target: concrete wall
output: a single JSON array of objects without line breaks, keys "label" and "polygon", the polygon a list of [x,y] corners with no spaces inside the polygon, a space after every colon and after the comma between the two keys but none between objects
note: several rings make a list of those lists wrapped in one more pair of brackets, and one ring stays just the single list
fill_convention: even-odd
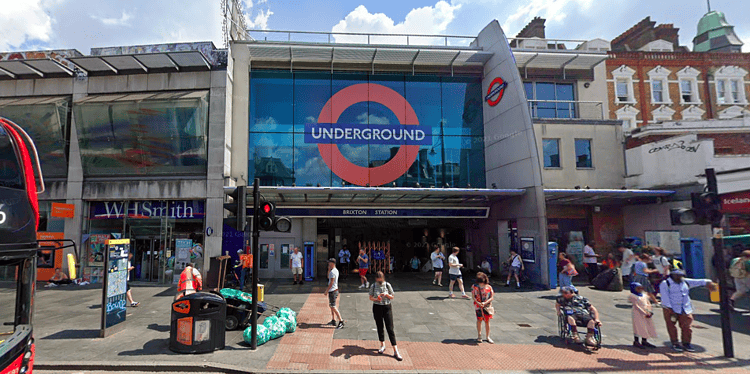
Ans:
[{"label": "concrete wall", "polygon": [[[572,121],[562,121],[547,120],[535,122],[534,126],[539,158],[543,160],[543,139],[559,139],[560,162],[561,168],[543,168],[542,174],[545,188],[574,188],[577,184],[583,188],[587,186],[594,188],[622,188],[625,184],[625,178],[622,125],[617,122],[579,123]],[[576,168],[575,149],[575,139],[592,139],[592,153],[593,169],[582,169]]]},{"label": "concrete wall", "polygon": [[484,66],[483,92],[487,92],[490,84],[494,78],[501,77],[508,85],[499,104],[493,107],[483,103],[485,146],[486,179],[487,187],[526,189],[526,193],[520,197],[493,204],[490,219],[486,220],[481,229],[486,235],[498,238],[497,220],[514,219],[518,222],[519,235],[523,237],[534,237],[536,244],[536,254],[537,262],[532,271],[532,281],[537,284],[548,284],[549,279],[548,274],[540,269],[547,269],[545,204],[540,163],[531,117],[527,105],[522,81],[504,33],[496,19],[485,27],[479,34],[473,45],[495,54]]},{"label": "concrete wall", "polygon": [[[578,107],[580,118],[585,119],[608,119],[609,105],[607,97],[606,66],[605,61],[594,67],[593,71],[594,79],[590,81],[586,80],[580,80],[576,82],[576,88],[577,100],[582,101],[592,101],[601,102],[601,105],[589,104],[582,104]],[[590,87],[584,87],[587,82]]]}]

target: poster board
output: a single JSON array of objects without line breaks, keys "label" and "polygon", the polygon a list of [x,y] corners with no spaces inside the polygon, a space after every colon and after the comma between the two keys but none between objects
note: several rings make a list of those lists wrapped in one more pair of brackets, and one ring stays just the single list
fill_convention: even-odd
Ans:
[{"label": "poster board", "polygon": [[102,299],[102,308],[101,331],[100,337],[105,337],[109,334],[116,332],[122,327],[121,323],[125,321],[126,315],[126,296],[128,269],[128,256],[130,249],[130,239],[112,239],[107,242],[107,260],[105,266]]},{"label": "poster board", "polygon": [[682,251],[680,240],[680,232],[676,230],[670,230],[668,231],[645,231],[645,244],[653,246],[657,246],[665,249],[666,254],[671,255],[680,255]]},{"label": "poster board", "polygon": [[524,262],[532,263],[536,263],[535,256],[535,243],[533,237],[520,237],[520,248],[521,252],[520,254]]},{"label": "poster board", "polygon": [[193,243],[192,239],[175,239],[175,256],[173,278],[173,283],[175,284],[179,282],[180,275],[187,265],[191,260],[191,248],[193,247]]}]

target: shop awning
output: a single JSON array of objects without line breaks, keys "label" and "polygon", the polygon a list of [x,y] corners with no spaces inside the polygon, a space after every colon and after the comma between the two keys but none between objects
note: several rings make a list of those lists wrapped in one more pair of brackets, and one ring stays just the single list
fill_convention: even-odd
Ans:
[{"label": "shop awning", "polygon": [[70,68],[51,58],[44,59],[24,59],[0,61],[0,75],[4,75],[14,79],[29,76],[45,78],[45,76],[65,74],[71,77],[74,73]]},{"label": "shop awning", "polygon": [[331,64],[336,63],[350,63],[388,65],[406,65],[447,66],[451,67],[472,66],[481,67],[495,54],[475,49],[465,48],[450,48],[421,46],[417,47],[404,47],[369,45],[332,45],[328,44],[314,45],[305,45],[273,42],[251,41],[242,43],[247,45],[251,61],[293,62],[307,62]]},{"label": "shop awning", "polygon": [[489,202],[522,195],[526,192],[522,189],[504,189],[420,188],[358,187],[261,187],[260,191],[264,198],[276,202],[278,206],[300,206],[326,204],[326,206],[366,206],[370,207],[421,206],[454,206],[458,207],[467,206],[487,206]]},{"label": "shop awning", "polygon": [[115,74],[138,72],[148,73],[151,72],[211,70],[211,65],[201,51],[180,51],[178,52],[168,52],[110,55],[74,57],[68,59],[82,70],[86,71],[90,75]]},{"label": "shop awning", "polygon": [[641,203],[653,203],[659,198],[667,197],[675,193],[675,191],[663,190],[607,189],[544,189],[547,204],[560,205],[611,205]]},{"label": "shop awning", "polygon": [[515,58],[517,66],[525,72],[529,69],[561,69],[563,73],[567,70],[590,70],[608,58],[607,52],[600,52],[588,51],[584,53],[574,50],[537,51],[533,50],[513,49],[513,54]]}]

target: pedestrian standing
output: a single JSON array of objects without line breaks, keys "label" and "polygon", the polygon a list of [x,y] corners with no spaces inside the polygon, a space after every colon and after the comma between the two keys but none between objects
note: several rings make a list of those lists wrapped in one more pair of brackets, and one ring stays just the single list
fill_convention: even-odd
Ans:
[{"label": "pedestrian standing", "polygon": [[520,280],[519,276],[520,272],[524,270],[524,265],[522,260],[520,256],[515,249],[510,249],[510,256],[508,262],[510,265],[505,287],[510,287],[510,281],[512,276],[514,276],[516,281],[516,289],[520,289]]},{"label": "pedestrian standing", "polygon": [[290,268],[292,271],[294,282],[293,284],[304,284],[303,272],[304,264],[304,259],[303,255],[299,250],[299,248],[295,246],[293,252],[290,256]]},{"label": "pedestrian standing", "polygon": [[351,254],[346,245],[344,245],[340,250],[338,254],[339,262],[339,268],[341,275],[342,273],[346,279],[348,272],[349,274],[350,260]]},{"label": "pedestrian standing", "polygon": [[623,284],[630,284],[632,271],[636,261],[635,253],[629,248],[624,245],[620,245],[618,249],[622,254],[621,269],[622,276],[623,280]]},{"label": "pedestrian standing", "polygon": [[472,288],[472,294],[474,302],[475,312],[477,319],[477,342],[482,343],[481,332],[482,321],[485,325],[486,339],[490,344],[494,344],[494,342],[490,336],[490,321],[494,314],[494,307],[492,307],[492,303],[494,296],[494,291],[489,282],[488,276],[482,272],[477,272],[476,281]]},{"label": "pedestrian standing", "polygon": [[601,256],[596,254],[594,249],[595,245],[595,241],[591,241],[586,245],[584,246],[583,253],[583,261],[588,277],[589,283],[599,274],[599,269],[598,260]]},{"label": "pedestrian standing", "polygon": [[637,261],[634,266],[632,277],[633,282],[636,282],[642,285],[647,295],[652,302],[657,303],[657,299],[655,297],[655,291],[649,279],[649,275],[658,272],[658,270],[648,268],[648,263],[651,262],[651,256],[647,253],[642,253],[636,256]]},{"label": "pedestrian standing", "polygon": [[437,284],[438,286],[442,287],[442,275],[444,267],[444,255],[442,254],[438,245],[435,245],[433,251],[430,256],[432,263],[434,274],[433,285]]},{"label": "pedestrian standing", "polygon": [[202,278],[200,273],[195,267],[195,263],[188,263],[184,270],[181,273],[178,285],[178,294],[176,299],[195,293],[202,290]]},{"label": "pedestrian standing", "polygon": [[579,275],[574,265],[570,260],[568,254],[564,252],[560,252],[558,258],[558,264],[561,269],[558,278],[558,284],[561,291],[563,287],[569,286],[573,287],[572,281],[572,277]]},{"label": "pedestrian standing", "polygon": [[253,254],[245,254],[241,249],[237,251],[240,261],[241,268],[240,285],[240,290],[243,291],[246,289],[246,282],[248,274],[252,272]]},{"label": "pedestrian standing", "polygon": [[361,284],[358,288],[369,288],[370,284],[366,277],[369,267],[369,258],[366,253],[364,249],[360,249],[360,253],[357,259]]},{"label": "pedestrian standing", "polygon": [[[337,301],[339,294],[338,280],[339,278],[339,272],[336,268],[336,261],[333,257],[328,260],[328,273],[327,277],[329,281],[324,294],[328,296],[329,305],[332,317],[332,320],[328,323],[338,329],[344,328],[344,321],[337,306]],[[336,322],[338,317],[338,323]]]},{"label": "pedestrian standing", "polygon": [[459,247],[453,247],[452,254],[448,257],[450,282],[449,285],[449,297],[454,299],[453,288],[454,284],[457,282],[463,298],[470,298],[465,292],[462,277],[461,269],[464,265],[460,263],[457,256],[460,250]]},{"label": "pedestrian standing", "polygon": [[373,315],[376,324],[379,340],[381,345],[378,351],[379,354],[383,354],[386,348],[385,343],[385,338],[384,327],[387,332],[389,339],[394,351],[393,356],[399,361],[403,360],[398,350],[396,338],[393,326],[393,315],[391,303],[394,298],[394,292],[390,283],[386,282],[384,273],[381,271],[377,271],[375,280],[369,289],[369,298],[373,303]]},{"label": "pedestrian standing", "polygon": [[[673,350],[679,352],[685,351],[692,352],[696,350],[691,346],[692,335],[693,309],[689,293],[690,288],[706,286],[712,290],[716,289],[716,285],[709,279],[691,279],[685,278],[685,272],[679,268],[671,272],[670,277],[660,284],[660,288],[662,299],[662,303],[663,313]],[[682,345],[678,339],[678,333],[676,327],[678,322],[682,333]]]},{"label": "pedestrian standing", "polygon": [[411,272],[419,272],[420,261],[417,256],[418,255],[414,255],[409,264],[410,266]]},{"label": "pedestrian standing", "polygon": [[653,309],[649,297],[645,294],[643,285],[637,282],[630,283],[631,294],[629,296],[629,300],[632,305],[632,319],[634,339],[633,346],[639,348],[655,348],[657,347],[650,343],[646,339],[658,337],[657,335],[653,320]]},{"label": "pedestrian standing", "polygon": [[735,310],[735,304],[738,299],[744,295],[748,294],[750,291],[750,250],[744,250],[740,256],[732,260],[729,267],[729,274],[733,277],[736,291],[732,295],[729,301],[730,303],[730,309]]},{"label": "pedestrian standing", "polygon": [[132,264],[133,253],[129,251],[128,255],[127,268],[126,291],[126,297],[127,301],[131,307],[137,307],[139,304],[139,302],[135,302],[132,295],[130,284],[130,275],[132,270],[134,270],[134,266]]}]

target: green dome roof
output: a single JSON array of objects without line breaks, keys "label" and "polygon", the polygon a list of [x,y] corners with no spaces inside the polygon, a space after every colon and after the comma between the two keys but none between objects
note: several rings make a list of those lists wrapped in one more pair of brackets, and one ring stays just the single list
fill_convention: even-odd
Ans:
[{"label": "green dome roof", "polygon": [[731,26],[726,20],[724,13],[719,11],[712,11],[707,13],[699,20],[697,28],[697,35],[700,35],[709,31],[719,29],[723,27]]}]

